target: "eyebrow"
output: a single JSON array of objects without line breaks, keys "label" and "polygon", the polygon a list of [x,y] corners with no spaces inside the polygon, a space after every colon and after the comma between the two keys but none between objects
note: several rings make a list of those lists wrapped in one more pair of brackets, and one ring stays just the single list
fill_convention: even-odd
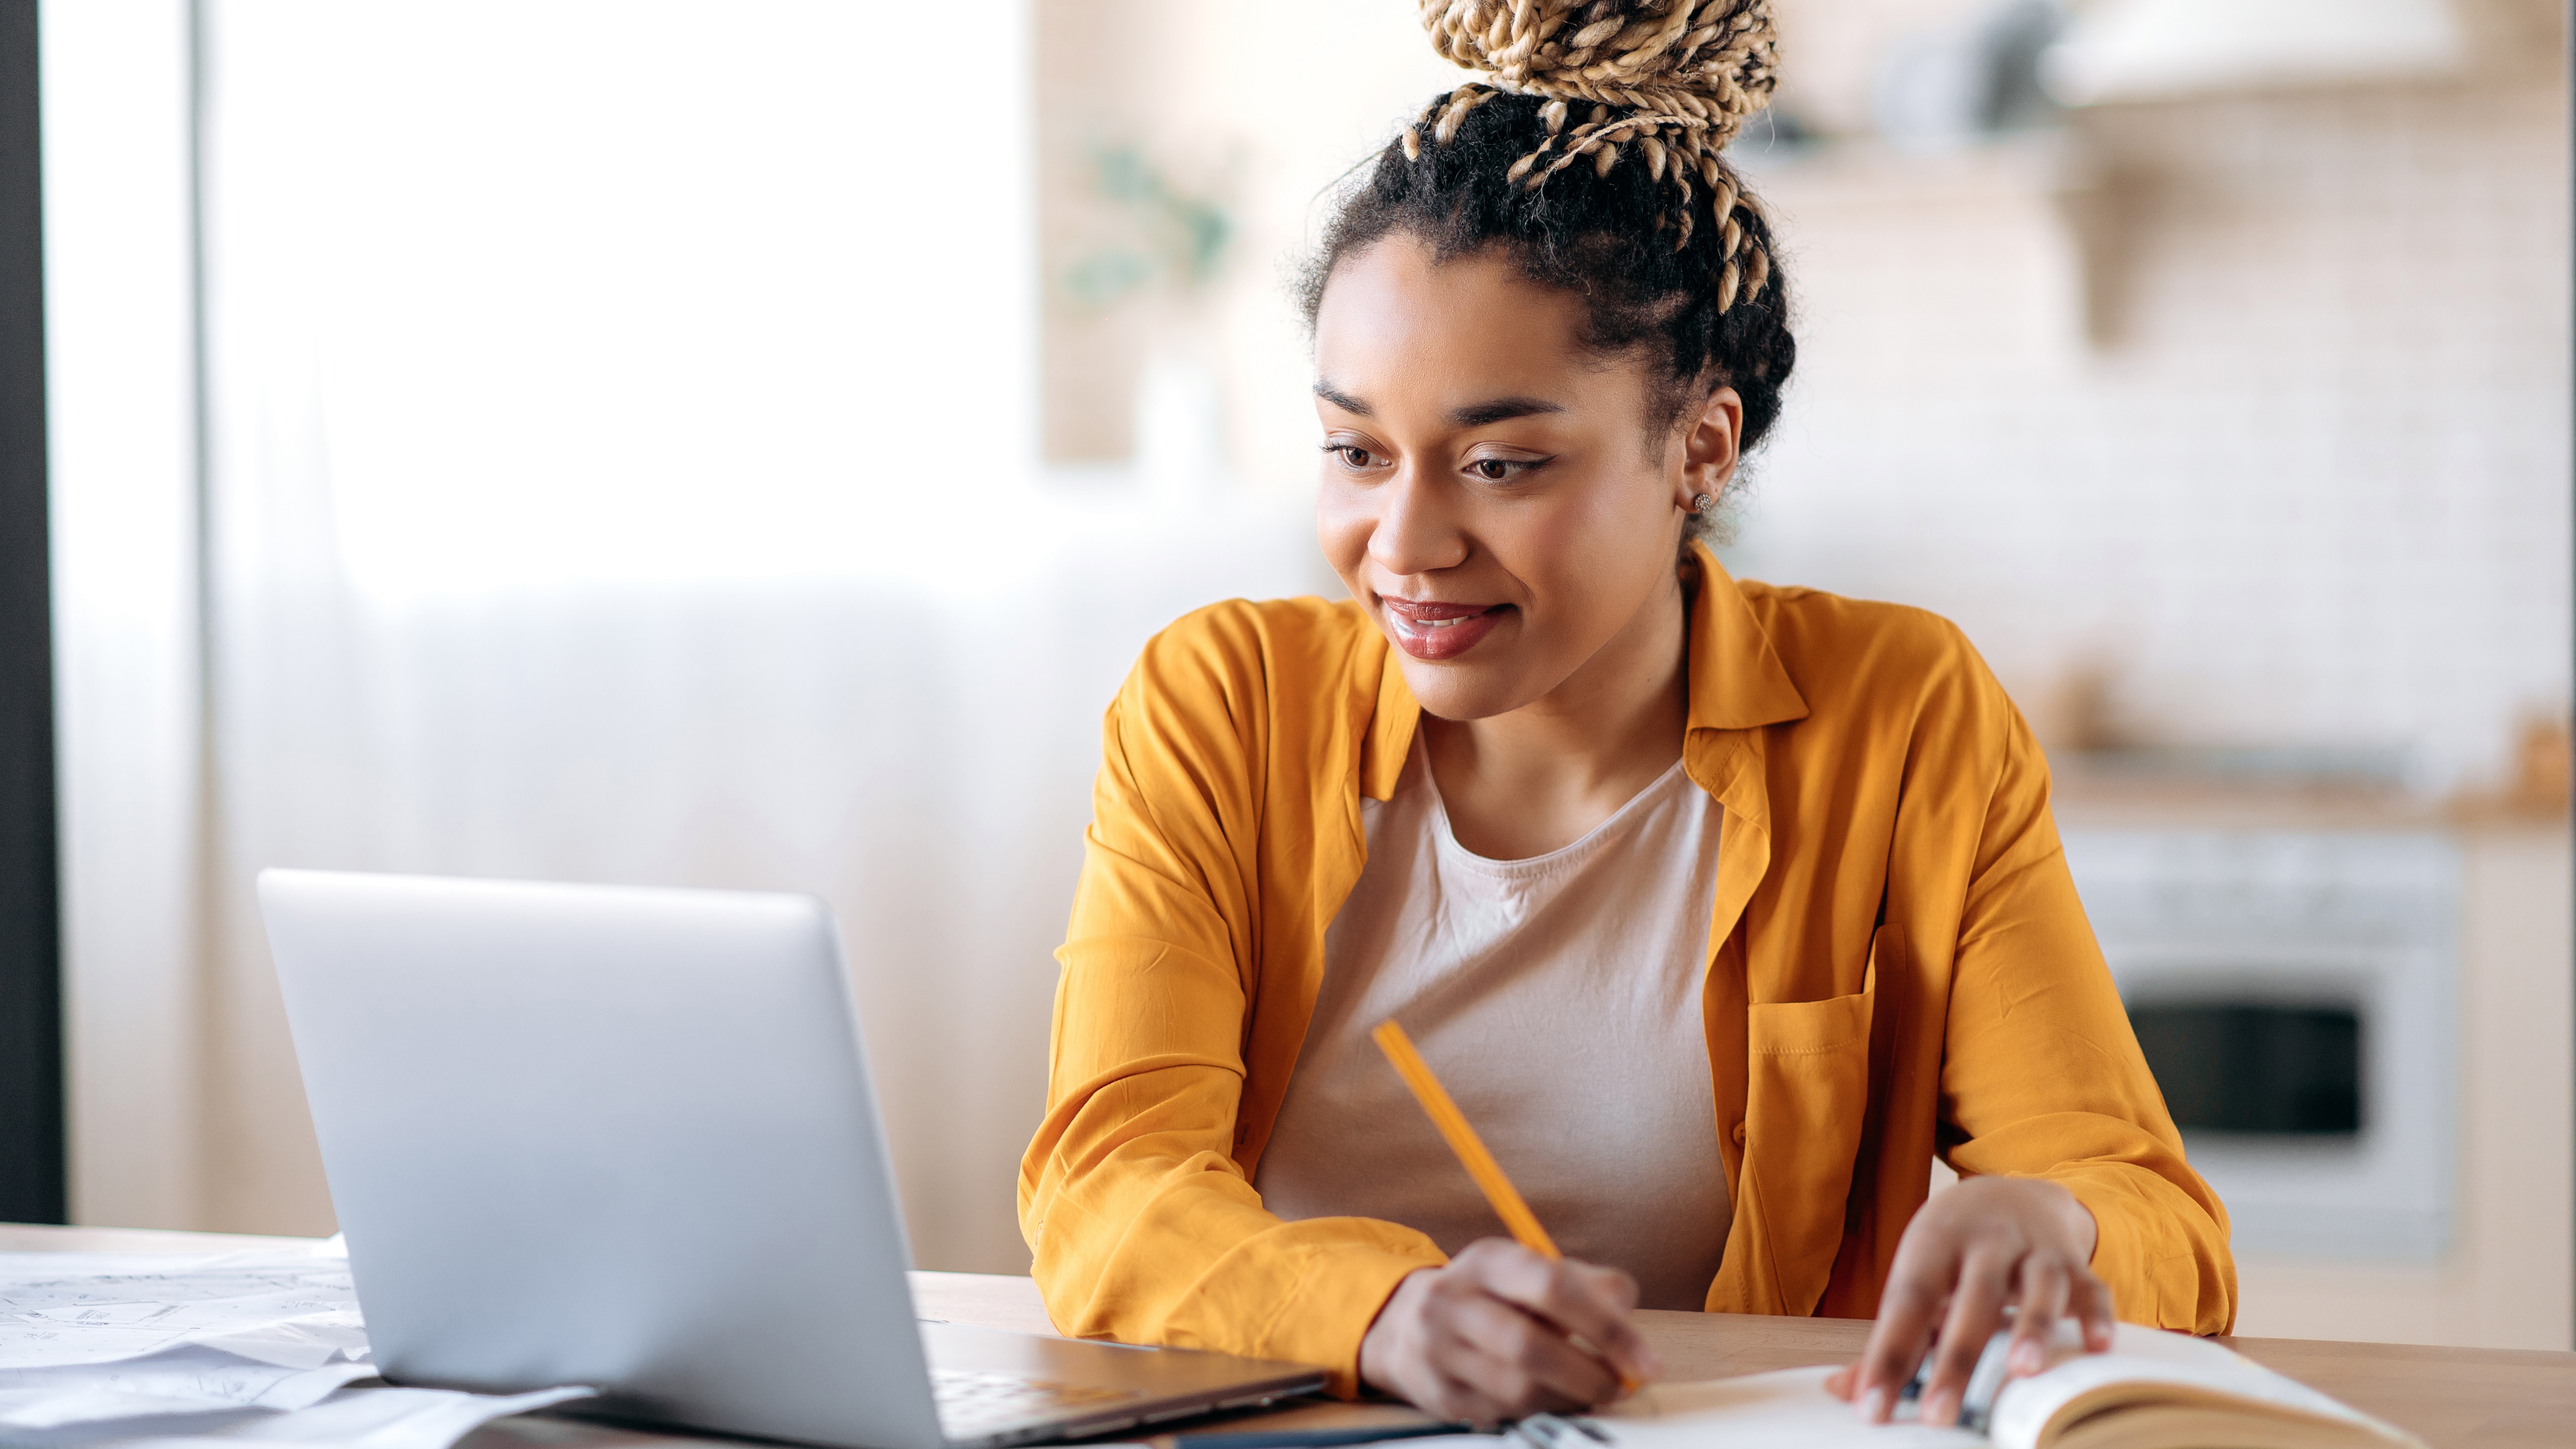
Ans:
[{"label": "eyebrow", "polygon": [[[1476,427],[1527,416],[1561,413],[1566,409],[1560,404],[1537,398],[1516,396],[1502,398],[1452,409],[1448,415],[1450,422],[1458,427]],[[1342,391],[1328,382],[1319,380],[1312,389],[1316,396],[1342,410],[1363,417],[1375,416],[1372,407],[1363,400]]]},{"label": "eyebrow", "polygon": [[1347,412],[1364,417],[1373,416],[1373,410],[1366,402],[1341,391],[1326,381],[1318,380],[1312,388],[1315,396]]},{"label": "eyebrow", "polygon": [[1541,399],[1525,397],[1508,397],[1451,410],[1451,422],[1460,427],[1475,427],[1522,417],[1564,412],[1562,405]]}]

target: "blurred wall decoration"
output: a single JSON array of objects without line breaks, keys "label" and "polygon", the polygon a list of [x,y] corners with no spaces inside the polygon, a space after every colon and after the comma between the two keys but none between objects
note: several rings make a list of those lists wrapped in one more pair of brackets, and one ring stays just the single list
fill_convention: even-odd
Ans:
[{"label": "blurred wall decoration", "polygon": [[[330,1221],[246,888],[259,865],[304,864],[814,890],[842,913],[922,1264],[1018,1269],[1011,1174],[1038,1107],[1054,946],[1078,857],[1100,706],[1151,629],[1220,596],[1338,591],[1310,542],[1314,428],[1305,342],[1286,289],[1336,186],[1456,73],[1430,53],[1409,0],[1036,0],[981,14],[974,81],[885,62],[878,6],[807,0],[728,6],[474,3],[436,21],[316,0],[207,0],[203,252],[191,248],[183,0],[64,0],[46,7],[58,458],[77,1211],[98,1220],[317,1231]],[[1735,152],[1777,219],[1800,312],[1801,362],[1780,427],[1731,507],[1737,572],[1927,606],[1959,621],[2043,732],[2086,898],[2194,1143],[2240,1211],[2246,1332],[2565,1347],[2576,1304],[2567,808],[2571,629],[2567,76],[2556,0],[1779,0],[1788,82]]]}]

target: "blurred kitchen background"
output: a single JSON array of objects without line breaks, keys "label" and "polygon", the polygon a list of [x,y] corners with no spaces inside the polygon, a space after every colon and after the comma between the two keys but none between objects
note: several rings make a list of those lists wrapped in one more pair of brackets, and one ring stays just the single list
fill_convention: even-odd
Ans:
[{"label": "blurred kitchen background", "polygon": [[[1337,591],[1310,543],[1315,434],[1303,337],[1283,287],[1337,183],[1455,73],[1430,54],[1410,0],[1031,0],[952,14],[848,0],[458,0],[435,9],[333,0],[50,0],[41,8],[75,1219],[99,1223],[321,1233],[333,1225],[247,884],[267,864],[811,890],[841,913],[921,1265],[1023,1272],[1012,1197],[1017,1154],[1039,1113],[1055,945],[1078,861],[1101,708],[1151,630],[1214,598]],[[2246,1333],[2567,1348],[2576,1318],[2576,1068],[2571,1068],[2569,134],[2565,23],[2557,0],[1778,0],[1788,83],[1735,152],[1780,224],[1803,350],[1785,418],[1735,505],[1731,569],[1940,610],[1975,639],[2050,744],[2071,859],[2173,1107],[2236,1215]]]}]

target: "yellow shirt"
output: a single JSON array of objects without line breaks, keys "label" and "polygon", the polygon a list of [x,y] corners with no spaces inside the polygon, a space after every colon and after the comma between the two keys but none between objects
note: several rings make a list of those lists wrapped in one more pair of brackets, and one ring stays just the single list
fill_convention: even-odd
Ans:
[{"label": "yellow shirt", "polygon": [[[1691,605],[1684,770],[1725,809],[1702,1003],[1733,1218],[1709,1311],[1871,1317],[1905,1223],[1924,1200],[1935,1151],[1961,1173],[2043,1177],[2074,1192],[2099,1225],[2093,1263],[2126,1320],[2204,1334],[2232,1326],[2236,1289],[2223,1205],[2188,1165],[2075,894],[2049,812],[2046,764],[2025,723],[1956,628],[1924,611],[1731,580],[1703,547]],[[1420,716],[1385,638],[1355,604],[1304,600],[1224,603],[1185,617],[1152,641],[1106,714],[1095,815],[1060,965],[1046,1115],[1021,1165],[1020,1217],[1050,1314],[1063,1332],[1322,1364],[1352,1392],[1361,1337],[1400,1278],[1444,1258],[1424,1234],[1360,1217],[1280,1221],[1249,1185],[1303,1042],[1322,976],[1324,931],[1360,875],[1366,846],[1357,802],[1391,795]]]}]

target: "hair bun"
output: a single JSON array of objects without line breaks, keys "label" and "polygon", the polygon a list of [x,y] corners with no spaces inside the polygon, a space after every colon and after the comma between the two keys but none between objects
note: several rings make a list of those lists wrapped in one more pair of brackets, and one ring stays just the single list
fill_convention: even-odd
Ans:
[{"label": "hair bun", "polygon": [[1585,101],[1655,114],[1702,133],[1700,143],[1714,150],[1730,141],[1745,119],[1767,105],[1777,82],[1777,39],[1769,0],[1420,0],[1423,22],[1440,54],[1462,67],[1485,73],[1497,89],[1565,101]]}]

